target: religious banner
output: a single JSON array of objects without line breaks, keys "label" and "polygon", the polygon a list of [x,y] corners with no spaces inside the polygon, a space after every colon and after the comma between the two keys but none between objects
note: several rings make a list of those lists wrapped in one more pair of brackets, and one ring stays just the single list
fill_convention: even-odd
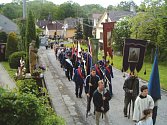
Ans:
[{"label": "religious banner", "polygon": [[133,72],[136,68],[137,73],[138,72],[141,70],[143,63],[145,52],[146,47],[147,43],[147,41],[134,39],[125,39],[123,55],[123,71],[127,71],[129,67],[131,72]]},{"label": "religious banner", "polygon": [[94,66],[95,62],[96,64],[98,60],[98,52],[99,46],[98,45],[99,39],[95,39],[94,38],[90,39],[91,43],[90,41],[92,52],[92,63]]},{"label": "religious banner", "polygon": [[116,22],[105,22],[107,23],[102,23],[103,27],[103,46],[105,59],[106,59],[107,53],[107,51],[112,59],[113,54],[112,56],[112,40],[111,42],[112,36],[112,31],[114,28],[114,23]]}]

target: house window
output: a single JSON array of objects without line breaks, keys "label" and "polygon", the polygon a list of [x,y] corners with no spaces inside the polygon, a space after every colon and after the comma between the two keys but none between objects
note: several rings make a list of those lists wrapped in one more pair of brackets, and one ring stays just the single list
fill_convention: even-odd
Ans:
[{"label": "house window", "polygon": [[103,39],[103,32],[100,32],[100,39]]}]

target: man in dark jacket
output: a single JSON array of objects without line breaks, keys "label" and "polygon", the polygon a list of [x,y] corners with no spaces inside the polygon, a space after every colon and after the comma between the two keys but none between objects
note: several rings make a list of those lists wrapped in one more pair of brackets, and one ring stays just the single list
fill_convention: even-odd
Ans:
[{"label": "man in dark jacket", "polygon": [[94,65],[95,71],[96,69],[96,73],[100,78],[101,81],[103,78],[103,74],[98,63]]},{"label": "man in dark jacket", "polygon": [[125,92],[124,105],[124,116],[127,117],[127,109],[129,104],[131,104],[131,99],[132,101],[132,107],[133,105],[132,110],[133,112],[135,100],[139,93],[139,80],[135,75],[133,71],[131,74],[130,72],[130,76],[126,79],[124,83],[123,88]]},{"label": "man in dark jacket", "polygon": [[99,76],[96,75],[96,71],[94,67],[93,69],[92,67],[90,75],[87,76],[85,80],[86,81],[85,86],[85,92],[87,96],[87,114],[90,115],[91,100],[93,96],[94,91],[97,89],[98,85],[98,81],[100,80]]},{"label": "man in dark jacket", "polygon": [[106,60],[105,74],[106,78],[105,76],[105,87],[108,85],[111,96],[113,95],[112,86],[112,80],[110,79],[114,78],[112,68],[112,66],[108,64],[111,62],[107,61]]},{"label": "man in dark jacket", "polygon": [[79,91],[79,98],[82,98],[82,93],[84,82],[85,75],[85,71],[84,71],[83,67],[79,66],[77,70],[76,68],[74,75],[73,80],[75,83],[75,92],[77,99],[78,97],[78,89]]},{"label": "man in dark jacket", "polygon": [[111,98],[111,96],[108,90],[104,88],[104,84],[102,80],[101,80],[99,81],[98,82],[98,87],[96,91],[94,92],[93,97],[93,101],[95,108],[96,125],[99,125],[99,121],[101,114],[104,115],[105,119],[105,124],[108,125],[109,125],[109,119],[107,113],[109,110],[109,101]]}]

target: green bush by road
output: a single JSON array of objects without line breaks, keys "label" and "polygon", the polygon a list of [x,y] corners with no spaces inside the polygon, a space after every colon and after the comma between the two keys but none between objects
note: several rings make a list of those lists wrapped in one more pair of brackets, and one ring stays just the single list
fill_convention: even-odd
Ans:
[{"label": "green bush by road", "polygon": [[[65,125],[65,120],[59,116],[58,117],[50,106],[47,97],[48,99],[48,95],[44,96],[41,95],[41,91],[40,93],[39,90],[35,80],[31,79],[27,79],[25,80],[19,80],[16,82],[17,84],[18,89],[15,90],[11,92],[0,87],[0,96],[1,94],[0,103],[0,123],[1,123],[5,125],[9,124],[12,125],[18,124],[17,125],[43,125]],[[16,69],[11,69],[8,62],[2,62],[3,65],[7,71],[9,73],[10,77],[14,79],[15,76],[13,75],[16,73]]]}]

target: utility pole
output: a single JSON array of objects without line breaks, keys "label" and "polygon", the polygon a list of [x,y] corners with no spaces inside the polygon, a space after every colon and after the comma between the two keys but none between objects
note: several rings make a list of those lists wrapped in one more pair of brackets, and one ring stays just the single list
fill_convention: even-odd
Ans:
[{"label": "utility pole", "polygon": [[27,19],[26,18],[26,0],[23,0],[23,20]]}]

